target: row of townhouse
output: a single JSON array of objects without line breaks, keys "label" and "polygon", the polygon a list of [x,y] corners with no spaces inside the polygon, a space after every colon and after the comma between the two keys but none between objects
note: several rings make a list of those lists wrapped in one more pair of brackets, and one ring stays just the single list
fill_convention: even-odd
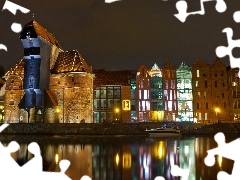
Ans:
[{"label": "row of townhouse", "polygon": [[168,59],[162,69],[155,64],[150,70],[145,65],[141,65],[137,71],[114,71],[96,70],[92,72],[96,75],[93,84],[94,94],[93,101],[94,103],[93,108],[94,112],[93,121],[98,122],[113,120],[120,120],[124,122],[129,121],[161,121],[165,120],[180,121],[191,121],[203,123],[212,123],[220,121],[236,121],[240,119],[240,95],[239,86],[238,69],[232,69],[223,64],[219,58],[215,59],[214,64],[210,65],[201,60],[196,61],[191,67],[187,66],[184,62],[176,69]]}]

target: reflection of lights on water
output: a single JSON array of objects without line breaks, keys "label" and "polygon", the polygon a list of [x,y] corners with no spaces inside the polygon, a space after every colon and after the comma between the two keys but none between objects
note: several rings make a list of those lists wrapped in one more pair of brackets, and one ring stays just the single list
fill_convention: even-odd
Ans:
[{"label": "reflection of lights on water", "polygon": [[154,153],[153,152],[154,156],[158,159],[161,159],[165,157],[166,151],[166,149],[163,141],[159,141],[158,143],[154,145],[153,149]]},{"label": "reflection of lights on water", "polygon": [[217,158],[218,164],[221,170],[222,166],[222,156],[218,155]]},{"label": "reflection of lights on water", "polygon": [[199,155],[199,138],[196,138],[195,141],[195,153],[198,158]]},{"label": "reflection of lights on water", "polygon": [[187,144],[184,148],[184,151],[185,155],[188,155],[189,151],[189,146]]},{"label": "reflection of lights on water", "polygon": [[115,159],[116,164],[118,167],[119,163],[119,154],[117,152]]},{"label": "reflection of lights on water", "polygon": [[59,160],[59,155],[57,154],[55,154],[55,163],[58,164]]},{"label": "reflection of lights on water", "polygon": [[123,159],[122,164],[123,162],[123,168],[129,168],[127,169],[131,168],[131,154],[127,153],[124,153],[123,155]]}]

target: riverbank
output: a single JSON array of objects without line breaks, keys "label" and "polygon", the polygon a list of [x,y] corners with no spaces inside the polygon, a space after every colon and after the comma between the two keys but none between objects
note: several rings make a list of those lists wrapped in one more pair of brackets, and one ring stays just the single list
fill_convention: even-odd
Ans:
[{"label": "riverbank", "polygon": [[5,130],[1,132],[1,135],[48,135],[52,136],[57,135],[86,135],[90,136],[115,135],[127,135],[148,136],[148,132],[147,134],[142,128],[135,124],[113,123],[73,123],[69,124],[57,123],[11,123]]},{"label": "riverbank", "polygon": [[[152,128],[161,127],[165,122],[158,123],[154,122],[144,122],[142,123],[73,123],[69,124],[55,123],[12,123],[3,131],[2,131],[0,135],[23,135],[60,136],[72,135],[77,136],[77,135],[86,136],[149,136],[149,134],[144,130],[148,127]],[[223,132],[225,134],[229,134],[240,135],[240,123],[226,123],[204,124],[181,122],[177,122],[178,125],[183,135],[211,135],[215,134],[219,132]]]},{"label": "riverbank", "polygon": [[181,130],[183,135],[214,135],[219,132],[221,132],[225,134],[226,135],[240,135],[240,123],[236,122],[227,122],[229,123],[224,123],[206,124],[191,124],[190,126],[186,126],[185,128]]}]

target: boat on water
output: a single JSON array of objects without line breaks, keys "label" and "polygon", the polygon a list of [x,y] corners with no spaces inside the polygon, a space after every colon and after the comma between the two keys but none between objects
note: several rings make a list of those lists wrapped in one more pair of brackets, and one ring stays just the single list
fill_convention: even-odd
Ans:
[{"label": "boat on water", "polygon": [[181,132],[177,124],[175,123],[167,123],[162,126],[163,127],[157,128],[147,128],[145,131],[149,133],[150,137],[166,137],[177,136],[181,136]]}]

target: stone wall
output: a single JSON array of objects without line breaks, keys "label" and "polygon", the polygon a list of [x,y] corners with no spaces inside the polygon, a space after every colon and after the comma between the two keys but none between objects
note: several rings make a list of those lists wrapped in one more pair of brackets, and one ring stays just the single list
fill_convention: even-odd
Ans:
[{"label": "stone wall", "polygon": [[15,135],[19,134],[26,135],[30,134],[31,135],[148,135],[147,133],[138,126],[133,124],[111,123],[98,123],[100,124],[94,123],[69,123],[67,124],[59,123],[12,123],[2,132],[1,131],[1,135]]}]

